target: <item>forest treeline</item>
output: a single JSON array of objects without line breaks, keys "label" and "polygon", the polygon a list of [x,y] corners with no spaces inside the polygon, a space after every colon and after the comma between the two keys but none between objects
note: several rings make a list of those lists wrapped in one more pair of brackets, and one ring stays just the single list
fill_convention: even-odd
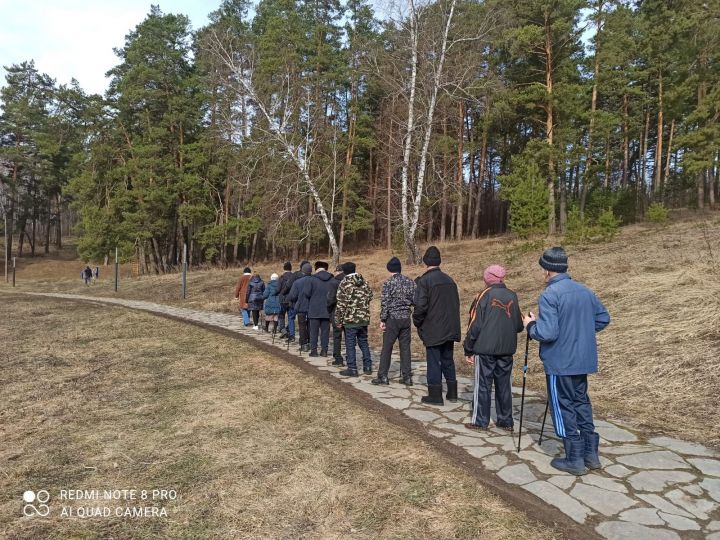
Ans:
[{"label": "forest treeline", "polygon": [[385,246],[418,259],[417,242],[475,237],[512,230],[518,234],[563,233],[571,226],[613,217],[626,224],[641,218],[651,202],[702,209],[716,205],[720,148],[720,0],[440,0],[424,3],[408,0],[379,14],[364,0],[262,0],[255,5],[243,0],[225,0],[203,28],[192,32],[187,16],[163,13],[157,5],[126,37],[104,96],[87,94],[76,82],[61,86],[27,60],[7,67],[6,83],[0,93],[0,203],[8,248],[21,256],[61,243],[68,215],[75,216],[81,257],[99,261],[118,247],[123,259],[138,257],[142,272],[167,272],[178,264],[186,246],[191,264],[229,264],[266,257],[293,258],[324,251],[336,260],[350,246]]}]

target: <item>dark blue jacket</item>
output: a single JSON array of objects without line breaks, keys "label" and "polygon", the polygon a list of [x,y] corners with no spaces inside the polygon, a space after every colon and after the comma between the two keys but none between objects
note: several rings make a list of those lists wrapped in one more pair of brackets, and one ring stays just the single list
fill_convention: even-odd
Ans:
[{"label": "dark blue jacket", "polygon": [[305,283],[303,293],[307,300],[309,305],[308,314],[308,318],[325,319],[330,319],[330,313],[328,310],[327,299],[328,293],[331,289],[331,282],[333,275],[324,270],[320,270],[311,276]]},{"label": "dark blue jacket", "polygon": [[308,274],[295,280],[293,283],[289,293],[285,299],[288,305],[294,307],[296,313],[308,314],[308,300],[303,293],[305,284],[312,277]]},{"label": "dark blue jacket", "polygon": [[268,283],[263,294],[263,298],[265,299],[264,306],[264,311],[266,315],[276,315],[280,313],[281,307],[279,297],[279,284],[278,280],[273,280]]},{"label": "dark blue jacket", "polygon": [[594,373],[598,370],[596,334],[607,326],[610,321],[609,313],[593,292],[588,288],[572,280],[566,272],[553,277],[548,283],[539,300],[537,321],[529,324],[527,329],[531,338],[540,342],[540,356],[547,374],[554,375],[578,375]]},{"label": "dark blue jacket", "polygon": [[258,276],[253,276],[248,285],[246,299],[250,310],[263,310],[263,294],[265,289],[265,285],[262,279]]}]

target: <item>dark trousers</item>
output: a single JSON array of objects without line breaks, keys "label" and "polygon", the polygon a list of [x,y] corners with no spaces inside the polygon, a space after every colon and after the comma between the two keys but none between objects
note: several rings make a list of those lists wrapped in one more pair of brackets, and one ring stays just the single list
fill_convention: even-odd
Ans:
[{"label": "dark trousers", "polygon": [[595,429],[592,413],[592,407],[588,393],[587,375],[570,375],[566,376],[554,375],[547,375],[548,397],[553,416],[553,421],[556,434],[561,438],[578,439],[582,433],[593,433]]},{"label": "dark trousers", "polygon": [[440,345],[431,347],[426,347],[427,361],[427,385],[441,385],[443,375],[447,382],[454,382],[457,380],[453,354],[454,341],[448,341]]},{"label": "dark trousers", "polygon": [[343,360],[342,351],[342,347],[343,329],[336,326],[333,319],[332,325],[333,333],[333,358],[337,360]]},{"label": "dark trousers", "polygon": [[488,427],[490,419],[491,393],[494,383],[496,412],[497,417],[496,426],[513,426],[512,409],[512,391],[511,387],[513,356],[477,355],[475,359],[475,373],[474,404],[472,422],[478,426]]},{"label": "dark trousers", "polygon": [[346,355],[347,367],[350,369],[357,369],[356,356],[356,343],[360,348],[363,359],[363,369],[372,369],[372,363],[368,341],[368,326],[360,327],[345,327],[346,349]]},{"label": "dark trousers", "polygon": [[305,345],[309,343],[309,326],[308,322],[307,313],[297,313],[298,322],[299,340],[299,345]]},{"label": "dark trousers", "polygon": [[287,309],[288,320],[287,324],[288,336],[295,338],[295,323],[296,313],[293,307]]},{"label": "dark trousers", "polygon": [[395,319],[391,318],[386,321],[379,367],[378,376],[383,377],[387,377],[391,361],[391,355],[395,342],[399,341],[400,357],[400,368],[402,377],[409,377],[411,372],[411,354],[410,350],[411,334],[411,324],[410,319]]},{"label": "dark trousers", "polygon": [[317,351],[318,341],[318,337],[320,337],[321,350],[326,352],[328,350],[329,340],[329,319],[309,318],[310,332],[310,345],[311,351]]},{"label": "dark trousers", "polygon": [[259,322],[259,318],[260,310],[252,310],[252,314],[253,324],[256,326],[258,326]]},{"label": "dark trousers", "polygon": [[284,327],[285,329],[286,324],[285,322],[286,312],[285,308],[281,305],[281,309],[278,315],[278,319],[277,330],[279,333]]}]

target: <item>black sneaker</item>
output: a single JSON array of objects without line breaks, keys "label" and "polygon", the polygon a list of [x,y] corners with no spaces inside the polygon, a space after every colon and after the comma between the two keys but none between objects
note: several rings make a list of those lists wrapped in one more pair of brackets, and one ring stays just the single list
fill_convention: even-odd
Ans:
[{"label": "black sneaker", "polygon": [[412,376],[407,376],[405,377],[401,377],[401,378],[400,382],[405,385],[408,386],[413,386],[413,383]]},{"label": "black sneaker", "polygon": [[372,368],[364,368],[363,371],[364,374],[367,375],[372,375],[373,371]]},{"label": "black sneaker", "polygon": [[331,365],[336,366],[343,366],[344,364],[344,359],[342,358],[335,358]]},{"label": "black sneaker", "polygon": [[320,355],[322,357],[328,357],[329,355],[327,350],[321,350]]},{"label": "black sneaker", "polygon": [[358,370],[356,369],[348,368],[339,372],[340,376],[353,377],[358,377],[359,375]]},{"label": "black sneaker", "polygon": [[388,376],[382,376],[378,375],[376,378],[371,380],[371,384],[376,385],[389,385],[390,383],[387,377]]},{"label": "black sneaker", "polygon": [[295,341],[295,337],[293,336],[289,336],[288,335],[287,340],[289,343],[293,343]]},{"label": "black sneaker", "polygon": [[309,355],[311,357],[319,357],[317,350],[312,350]]}]

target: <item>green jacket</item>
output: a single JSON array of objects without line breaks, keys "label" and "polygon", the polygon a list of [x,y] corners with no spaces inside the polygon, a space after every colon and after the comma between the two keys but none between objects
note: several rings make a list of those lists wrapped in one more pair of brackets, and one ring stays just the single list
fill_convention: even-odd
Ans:
[{"label": "green jacket", "polygon": [[370,305],[373,295],[372,291],[362,275],[356,273],[346,276],[340,283],[337,294],[337,303],[335,313],[335,324],[341,326],[369,322],[370,318]]}]

